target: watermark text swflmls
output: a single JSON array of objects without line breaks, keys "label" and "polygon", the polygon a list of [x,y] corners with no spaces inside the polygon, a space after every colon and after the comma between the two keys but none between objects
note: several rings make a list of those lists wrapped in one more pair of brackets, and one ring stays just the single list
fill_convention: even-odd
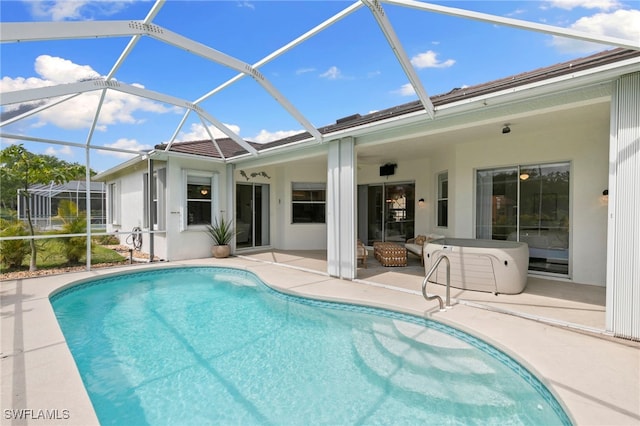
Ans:
[{"label": "watermark text swflmls", "polygon": [[4,409],[3,412],[4,419],[9,420],[65,420],[70,419],[70,410],[66,409]]}]

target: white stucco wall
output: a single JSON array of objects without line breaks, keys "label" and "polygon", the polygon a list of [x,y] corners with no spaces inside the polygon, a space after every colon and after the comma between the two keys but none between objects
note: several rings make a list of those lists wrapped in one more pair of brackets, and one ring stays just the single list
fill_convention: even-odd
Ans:
[{"label": "white stucco wall", "polygon": [[[117,215],[119,216],[119,220],[117,224],[108,223],[107,228],[107,232],[116,232],[120,234],[119,238],[122,244],[132,246],[131,231],[136,227],[143,229],[142,238],[142,245],[141,249],[143,252],[150,253],[150,240],[149,229],[144,227],[144,212],[143,185],[143,176],[148,170],[147,161],[140,161],[131,167],[113,176],[107,181],[107,185],[112,183],[116,183],[120,195]],[[166,236],[162,233],[155,235],[154,246],[154,254],[162,259],[166,259]],[[158,162],[155,167],[160,168],[166,167],[165,162]],[[107,197],[107,204],[109,204],[110,197]],[[109,205],[107,209],[112,209]]]},{"label": "white stucco wall", "polygon": [[292,198],[291,183],[296,182],[327,182],[327,162],[326,157],[316,157],[309,160],[300,160],[278,166],[278,174],[281,175],[282,189],[274,206],[274,216],[281,219],[274,229],[274,233],[278,233],[278,239],[282,249],[289,250],[317,250],[326,249],[327,243],[327,224],[292,223]]},{"label": "white stucco wall", "polygon": [[[432,218],[430,223],[432,228],[431,233],[453,237],[458,235],[455,234],[456,226],[456,200],[453,195],[456,182],[456,150],[452,147],[446,147],[435,151],[431,158],[432,165],[429,183],[431,189],[431,193],[430,197]],[[437,208],[436,202],[437,194],[437,176],[443,172],[448,172],[448,186],[449,190],[448,197],[448,227],[438,227],[436,222]]]},{"label": "white stucco wall", "polygon": [[185,203],[186,197],[183,170],[201,172],[210,175],[217,173],[218,188],[212,188],[213,193],[213,210],[212,215],[223,215],[228,219],[233,219],[233,206],[227,206],[227,195],[226,168],[224,164],[191,159],[177,158],[169,158],[167,165],[167,188],[165,209],[166,213],[167,246],[166,255],[168,260],[179,260],[211,257],[211,241],[205,231],[206,227],[202,225],[185,227],[183,224],[186,207]]},{"label": "white stucco wall", "polygon": [[[327,238],[327,224],[292,224],[292,182],[316,182],[327,183],[327,161],[325,156],[315,156],[308,158],[292,158],[288,161],[279,158],[279,164],[256,165],[249,161],[237,165],[234,173],[235,183],[264,183],[269,184],[270,209],[269,214],[270,242],[269,247],[285,250],[326,250]],[[269,178],[260,175],[261,171],[266,173]],[[239,172],[243,171],[249,180]],[[259,174],[253,177],[252,173]]]}]

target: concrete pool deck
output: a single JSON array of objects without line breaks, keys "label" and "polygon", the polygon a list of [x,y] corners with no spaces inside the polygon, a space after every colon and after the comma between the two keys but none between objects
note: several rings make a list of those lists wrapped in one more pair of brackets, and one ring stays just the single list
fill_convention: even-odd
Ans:
[{"label": "concrete pool deck", "polygon": [[[215,265],[247,269],[257,274],[264,282],[277,289],[301,296],[375,306],[431,318],[464,330],[498,347],[525,365],[544,382],[557,397],[575,423],[579,425],[640,425],[640,344],[564,327],[463,303],[455,303],[451,309],[439,311],[437,302],[427,302],[419,295],[401,288],[335,279],[311,269],[304,270],[248,256],[241,256],[225,259],[206,259],[105,269],[10,281],[0,283],[1,308],[1,425],[45,424],[86,425],[99,424],[90,401],[49,302],[49,295],[54,291],[76,281],[147,268],[204,265]],[[441,286],[434,286],[432,292],[441,293]],[[536,306],[529,306],[533,313]]]}]

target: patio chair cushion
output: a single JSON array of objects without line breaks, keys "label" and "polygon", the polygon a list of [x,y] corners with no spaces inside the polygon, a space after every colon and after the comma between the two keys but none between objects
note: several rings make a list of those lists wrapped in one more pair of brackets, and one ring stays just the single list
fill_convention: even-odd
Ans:
[{"label": "patio chair cushion", "polygon": [[435,239],[444,238],[444,236],[437,234],[431,233],[427,235],[418,235],[414,238],[410,239],[405,243],[405,247],[409,253],[411,253],[419,257],[422,265],[423,261],[423,252],[424,246]]}]

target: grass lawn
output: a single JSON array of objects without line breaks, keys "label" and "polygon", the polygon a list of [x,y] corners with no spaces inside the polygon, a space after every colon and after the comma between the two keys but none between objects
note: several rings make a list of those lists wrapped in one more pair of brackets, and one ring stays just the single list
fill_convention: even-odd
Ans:
[{"label": "grass lawn", "polygon": [[[36,240],[37,248],[37,260],[36,265],[38,269],[51,269],[61,267],[84,265],[86,262],[86,256],[82,256],[79,262],[74,265],[69,264],[64,253],[63,243],[55,239],[45,240]],[[109,248],[94,243],[92,251],[91,264],[117,263],[123,263],[127,260],[115,251]],[[27,254],[23,261],[21,270],[28,270],[30,262],[30,254]],[[8,270],[3,270],[3,272],[12,272]]]}]

